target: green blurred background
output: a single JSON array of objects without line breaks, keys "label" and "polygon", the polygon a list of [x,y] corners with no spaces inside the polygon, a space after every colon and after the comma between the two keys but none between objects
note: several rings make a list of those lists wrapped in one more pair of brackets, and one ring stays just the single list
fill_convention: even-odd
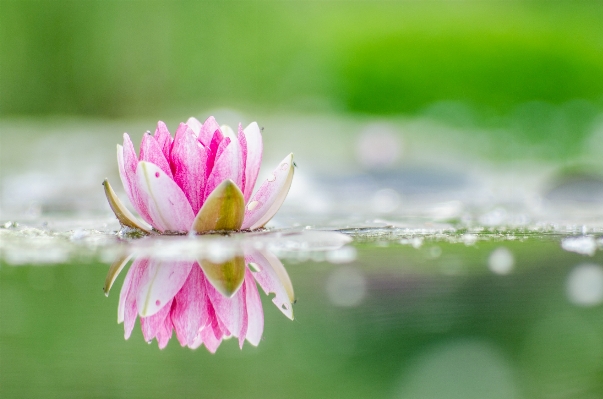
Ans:
[{"label": "green blurred background", "polygon": [[372,116],[424,116],[453,126],[508,140],[520,140],[522,145],[546,143],[551,149],[547,154],[556,157],[580,153],[584,140],[598,124],[603,102],[603,11],[602,2],[450,1],[56,1],[2,1],[0,17],[0,116],[39,115],[80,115],[114,118],[149,117],[151,121],[172,116],[178,120],[207,109],[226,107],[274,113],[293,112]]}]

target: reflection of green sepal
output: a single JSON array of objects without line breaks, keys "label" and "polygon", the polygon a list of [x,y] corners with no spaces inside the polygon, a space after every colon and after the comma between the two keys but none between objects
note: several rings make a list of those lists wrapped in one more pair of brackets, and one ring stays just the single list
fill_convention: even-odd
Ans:
[{"label": "reflection of green sepal", "polygon": [[103,183],[105,194],[111,208],[121,225],[130,228],[139,230],[147,234],[152,234],[152,227],[139,220],[127,209],[119,199],[106,178]]},{"label": "reflection of green sepal", "polygon": [[191,230],[200,233],[204,233],[212,231],[227,231],[240,230],[245,214],[245,202],[243,194],[237,185],[232,180],[228,179],[218,185],[207,198],[205,202],[199,211],[193,223]]},{"label": "reflection of green sepal", "polygon": [[131,258],[131,254],[125,254],[127,255],[122,255],[115,260],[110,267],[104,283],[103,290],[107,297],[111,288],[117,277]]},{"label": "reflection of green sepal", "polygon": [[244,281],[246,264],[243,256],[237,256],[225,262],[217,264],[206,260],[198,261],[205,275],[214,288],[216,288],[220,293],[226,297],[232,297],[240,288]]}]

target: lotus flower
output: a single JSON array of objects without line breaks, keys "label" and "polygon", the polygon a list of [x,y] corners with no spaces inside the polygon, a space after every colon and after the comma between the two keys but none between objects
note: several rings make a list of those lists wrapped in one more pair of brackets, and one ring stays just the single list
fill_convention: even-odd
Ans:
[{"label": "lotus flower", "polygon": [[120,201],[107,181],[103,183],[109,204],[122,225],[147,232],[172,233],[183,233],[193,231],[199,233],[218,230],[253,230],[263,227],[279,209],[289,190],[293,176],[292,153],[287,156],[252,196],[253,189],[260,169],[263,148],[260,130],[255,121],[244,129],[239,125],[237,136],[229,127],[220,127],[212,116],[202,124],[194,117],[180,124],[173,139],[164,122],[159,121],[154,136],[147,132],[143,137],[138,157],[128,134],[124,133],[123,146],[117,145],[117,154],[120,176],[127,195],[144,222],[135,218]]},{"label": "lotus flower", "polygon": [[[293,320],[292,306],[293,290],[288,275],[281,262],[271,254],[255,250],[244,257],[240,256],[218,265],[210,262],[163,261],[144,258],[135,260],[127,273],[121,290],[118,311],[118,322],[124,322],[125,338],[130,338],[138,315],[144,339],[149,342],[156,338],[161,349],[165,347],[175,331],[180,344],[194,349],[203,344],[213,354],[225,338],[236,337],[241,348],[246,340],[256,347],[262,336],[264,319],[262,305],[256,284],[256,280],[266,293],[276,293],[273,301],[286,316]],[[107,277],[105,288],[107,293],[118,274],[129,259],[125,258],[113,265]],[[246,265],[253,264],[253,271]]]}]

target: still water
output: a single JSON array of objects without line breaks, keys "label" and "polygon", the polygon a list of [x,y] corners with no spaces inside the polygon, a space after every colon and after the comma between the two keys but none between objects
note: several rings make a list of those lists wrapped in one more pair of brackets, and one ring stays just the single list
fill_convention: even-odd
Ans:
[{"label": "still water", "polygon": [[[194,343],[194,333],[184,348],[175,332],[168,341],[163,338],[145,340],[138,319],[128,340],[124,339],[124,325],[117,323],[121,289],[131,261],[118,276],[107,298],[102,289],[113,257],[125,247],[136,251],[166,275],[187,267],[186,273],[208,274],[198,263],[176,266],[175,253],[206,253],[210,257],[228,257],[228,244],[179,238],[141,245],[139,241],[121,243],[117,252],[115,243],[81,251],[66,262],[39,265],[7,263],[6,255],[0,270],[1,360],[0,389],[3,397],[261,397],[528,398],[534,397],[593,398],[602,396],[603,320],[603,257],[598,253],[591,257],[561,249],[561,237],[514,233],[514,238],[477,236],[470,242],[453,242],[433,236],[410,236],[402,230],[383,228],[366,231],[354,229],[338,233],[306,230],[271,232],[237,241],[276,260],[270,249],[280,256],[294,290],[290,320],[278,304],[289,303],[286,288],[266,296],[262,288],[267,285],[256,277],[264,328],[255,332],[258,341],[226,337],[219,345]],[[252,276],[258,272],[257,261],[247,268],[244,285],[247,290],[257,287]],[[167,295],[157,279],[154,295]],[[389,233],[389,239],[375,238],[375,231]],[[9,231],[20,227],[3,228],[4,243]],[[405,238],[392,239],[397,234],[407,234]]]},{"label": "still water", "polygon": [[[0,398],[44,397],[161,398],[171,397],[262,398],[372,397],[393,398],[603,398],[603,228],[600,202],[594,201],[602,182],[571,179],[553,185],[542,184],[553,168],[543,164],[521,172],[509,165],[504,168],[469,166],[418,151],[424,157],[389,169],[352,168],[346,154],[354,153],[353,144],[343,141],[335,147],[336,132],[320,144],[321,151],[306,145],[307,136],[291,136],[277,146],[278,136],[267,136],[267,157],[294,148],[299,166],[289,198],[267,231],[227,236],[132,238],[118,232],[119,226],[105,202],[100,183],[105,176],[118,183],[113,151],[123,128],[117,125],[64,123],[39,137],[32,126],[13,125],[11,136],[2,136],[2,215],[0,233]],[[363,153],[362,162],[382,161],[384,152],[378,149],[375,153]],[[385,150],[398,140],[391,135],[382,140]],[[413,135],[407,134],[405,144],[412,147]]]}]

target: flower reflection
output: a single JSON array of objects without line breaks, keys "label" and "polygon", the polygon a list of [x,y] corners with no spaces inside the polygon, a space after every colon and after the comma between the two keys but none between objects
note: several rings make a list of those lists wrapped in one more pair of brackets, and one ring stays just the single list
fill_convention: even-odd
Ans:
[{"label": "flower reflection", "polygon": [[[181,345],[195,349],[203,344],[213,354],[224,339],[236,337],[241,349],[246,339],[251,345],[258,346],[263,332],[264,318],[256,281],[266,294],[274,293],[273,302],[285,316],[293,320],[292,303],[294,299],[292,284],[282,263],[272,254],[264,250],[246,250],[244,256],[236,256],[224,262],[214,263],[208,260],[190,261],[177,261],[145,257],[136,259],[127,273],[120,294],[118,310],[118,323],[124,322],[126,340],[130,337],[138,317],[144,338],[148,342],[157,339],[160,348],[165,348],[174,332]],[[105,286],[106,293],[128,260],[126,256],[114,263],[109,272]]]}]

